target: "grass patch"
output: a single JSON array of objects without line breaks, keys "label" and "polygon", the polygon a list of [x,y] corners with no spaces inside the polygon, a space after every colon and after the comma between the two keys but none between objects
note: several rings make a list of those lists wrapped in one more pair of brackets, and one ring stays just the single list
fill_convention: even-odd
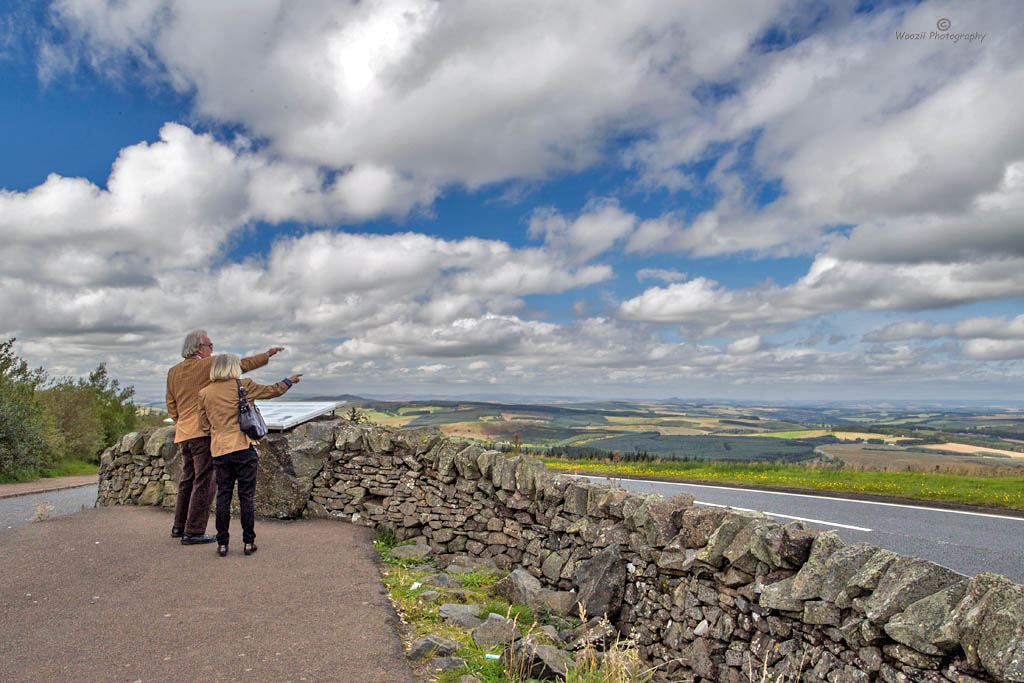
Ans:
[{"label": "grass patch", "polygon": [[414,559],[407,559],[390,556],[391,550],[400,546],[413,544],[413,541],[397,541],[392,531],[383,531],[377,533],[373,544],[383,562],[394,567],[401,569],[408,569],[420,566],[424,563]]},{"label": "grass patch", "polygon": [[572,461],[550,458],[542,458],[551,469],[584,473],[644,477],[652,476],[695,481],[712,481],[724,483],[822,491],[864,493],[914,499],[957,503],[1024,510],[1024,477],[976,477],[916,472],[884,472],[802,467],[790,465],[692,462],[632,463],[614,463],[587,461]]},{"label": "grass patch", "polygon": [[98,474],[99,470],[99,465],[78,460],[64,460],[43,468],[41,476],[45,478],[80,475]]},{"label": "grass patch", "polygon": [[506,601],[488,596],[483,603],[483,614],[494,613],[516,621],[524,632],[530,630],[532,630],[539,626],[539,622],[531,608],[523,605],[512,605]]},{"label": "grass patch", "polygon": [[490,586],[497,582],[499,578],[493,570],[479,569],[455,576],[462,586],[469,588],[485,588]]}]

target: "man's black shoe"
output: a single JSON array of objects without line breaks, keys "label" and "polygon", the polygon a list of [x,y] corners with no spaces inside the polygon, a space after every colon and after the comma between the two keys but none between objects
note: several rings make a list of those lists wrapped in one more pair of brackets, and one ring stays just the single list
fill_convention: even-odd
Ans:
[{"label": "man's black shoe", "polygon": [[202,534],[198,535],[185,533],[181,538],[181,544],[186,545],[211,543],[216,540],[216,536],[212,534]]},{"label": "man's black shoe", "polygon": [[172,527],[171,534],[171,538],[181,538],[184,533],[184,529],[181,527]]}]

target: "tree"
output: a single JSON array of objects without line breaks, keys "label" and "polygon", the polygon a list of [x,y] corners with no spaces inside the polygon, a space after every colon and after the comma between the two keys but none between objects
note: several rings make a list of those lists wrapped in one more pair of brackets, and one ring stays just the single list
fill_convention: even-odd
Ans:
[{"label": "tree", "polygon": [[44,406],[60,437],[57,449],[59,459],[75,459],[97,463],[103,449],[114,444],[121,435],[132,430],[136,423],[136,409],[132,401],[134,387],[121,388],[118,380],[109,378],[105,364],[101,363],[87,378],[75,380],[69,377],[49,382],[44,388],[36,390],[37,397]]},{"label": "tree", "polygon": [[101,413],[101,402],[92,388],[69,378],[64,378],[35,393],[53,421],[54,426],[61,436],[57,460],[76,459],[88,461],[97,461],[99,452],[103,451],[105,434]]},{"label": "tree", "polygon": [[30,371],[26,362],[18,357],[13,350],[15,337],[0,343],[0,479],[12,479],[35,476],[41,467],[54,459],[58,436],[42,405],[35,395],[35,389],[46,381],[46,373],[40,368]]},{"label": "tree", "polygon": [[99,413],[103,431],[103,447],[112,446],[121,435],[132,430],[136,422],[136,408],[132,400],[136,389],[132,386],[121,388],[118,380],[109,378],[105,363],[100,363],[89,376],[87,381],[79,380],[79,385],[87,387],[92,390],[99,404]]}]

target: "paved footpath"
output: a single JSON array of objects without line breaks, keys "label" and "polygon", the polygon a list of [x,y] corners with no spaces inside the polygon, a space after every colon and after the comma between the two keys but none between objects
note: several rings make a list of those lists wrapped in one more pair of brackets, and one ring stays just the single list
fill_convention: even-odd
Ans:
[{"label": "paved footpath", "polygon": [[396,617],[379,577],[371,530],[342,522],[314,520],[256,522],[258,553],[243,557],[237,518],[231,525],[234,542],[227,558],[218,558],[215,545],[183,546],[169,535],[172,514],[164,510],[136,507],[113,507],[87,510],[0,532],[0,682],[70,681],[101,682],[201,681],[415,683],[396,632]]},{"label": "paved footpath", "polygon": [[98,481],[98,473],[89,475],[77,475],[62,477],[36,479],[32,481],[8,484],[0,484],[0,499],[38,493],[61,490],[89,485],[96,485]]}]

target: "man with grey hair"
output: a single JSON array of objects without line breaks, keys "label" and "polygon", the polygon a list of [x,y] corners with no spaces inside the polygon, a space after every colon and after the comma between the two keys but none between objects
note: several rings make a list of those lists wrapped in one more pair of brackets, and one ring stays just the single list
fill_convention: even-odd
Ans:
[{"label": "man with grey hair", "polygon": [[[166,403],[169,415],[175,422],[175,443],[181,444],[182,466],[171,536],[180,539],[183,545],[210,543],[216,539],[214,535],[205,533],[210,511],[215,493],[213,465],[210,448],[210,435],[202,430],[199,423],[198,391],[210,384],[213,345],[205,330],[193,330],[186,335],[181,354],[184,360],[170,369],[167,378]],[[247,372],[266,365],[270,357],[282,351],[283,347],[273,347],[264,353],[241,359],[242,372]]]}]

